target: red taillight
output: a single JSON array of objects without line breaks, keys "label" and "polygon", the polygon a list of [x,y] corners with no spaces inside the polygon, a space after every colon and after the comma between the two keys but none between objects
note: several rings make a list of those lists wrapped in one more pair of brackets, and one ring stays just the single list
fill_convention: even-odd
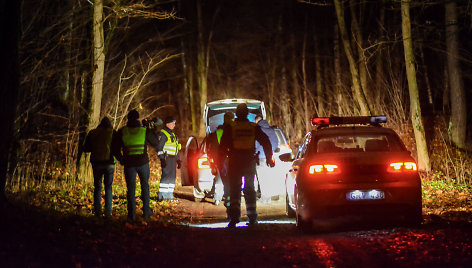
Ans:
[{"label": "red taillight", "polygon": [[412,162],[392,162],[394,163],[390,163],[387,169],[388,172],[396,173],[399,172],[415,172],[417,169],[416,163]]},{"label": "red taillight", "polygon": [[313,126],[318,125],[329,125],[329,120],[330,122],[329,118],[313,118],[311,122],[311,123]]},{"label": "red taillight", "polygon": [[316,165],[311,165],[309,168],[309,173],[312,174],[338,174],[341,172],[338,166],[339,165],[331,164],[314,164]]},{"label": "red taillight", "polygon": [[202,157],[198,159],[198,168],[201,169],[210,169],[210,162],[209,162],[207,157]]}]

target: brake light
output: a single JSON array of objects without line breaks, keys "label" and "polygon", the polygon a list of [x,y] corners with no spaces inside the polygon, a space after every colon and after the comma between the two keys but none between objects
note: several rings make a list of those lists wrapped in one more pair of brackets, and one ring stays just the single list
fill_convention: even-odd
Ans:
[{"label": "brake light", "polygon": [[322,164],[317,164],[315,165],[311,165],[309,168],[309,173],[312,174],[339,174],[340,172],[340,170],[338,166],[334,164],[326,164],[320,165]]},{"label": "brake light", "polygon": [[416,163],[412,162],[393,162],[395,163],[390,163],[389,167],[387,169],[388,172],[401,172],[416,171],[417,169]]},{"label": "brake light", "polygon": [[210,164],[207,157],[202,157],[198,159],[198,168],[201,169],[210,169]]},{"label": "brake light", "polygon": [[319,125],[329,125],[329,118],[313,118],[311,122],[312,126]]}]

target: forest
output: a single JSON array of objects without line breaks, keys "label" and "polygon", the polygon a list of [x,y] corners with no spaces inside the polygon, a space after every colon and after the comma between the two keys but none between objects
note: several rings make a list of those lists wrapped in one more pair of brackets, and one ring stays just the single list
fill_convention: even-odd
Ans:
[{"label": "forest", "polygon": [[202,138],[205,134],[201,111],[207,102],[225,98],[249,98],[263,100],[267,107],[268,121],[284,130],[294,149],[311,127],[309,123],[312,116],[388,115],[388,126],[398,132],[418,162],[424,180],[442,181],[469,187],[472,183],[472,157],[471,153],[472,125],[470,104],[472,97],[472,0],[257,0],[66,0],[23,0],[19,1],[1,1],[2,41],[0,48],[4,62],[1,75],[3,136],[1,167],[2,195],[28,191],[41,185],[75,185],[92,181],[87,156],[80,151],[86,132],[96,127],[101,118],[108,116],[116,130],[124,125],[128,111],[136,108],[143,118],[163,118],[169,114],[177,117],[177,133],[184,142],[191,135]]}]

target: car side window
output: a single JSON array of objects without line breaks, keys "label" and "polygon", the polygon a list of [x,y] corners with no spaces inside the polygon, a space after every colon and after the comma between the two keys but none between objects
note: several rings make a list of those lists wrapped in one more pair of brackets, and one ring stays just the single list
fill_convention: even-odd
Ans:
[{"label": "car side window", "polygon": [[296,156],[296,159],[302,158],[304,157],[309,143],[311,139],[311,132],[310,132],[308,133],[307,133],[302,144],[300,146]]}]

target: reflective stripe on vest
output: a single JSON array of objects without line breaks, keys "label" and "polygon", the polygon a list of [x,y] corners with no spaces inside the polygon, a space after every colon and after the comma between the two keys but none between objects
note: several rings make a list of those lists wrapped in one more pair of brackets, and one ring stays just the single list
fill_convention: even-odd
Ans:
[{"label": "reflective stripe on vest", "polygon": [[217,129],[216,132],[218,144],[220,144],[222,135],[223,135],[223,129]]},{"label": "reflective stripe on vest", "polygon": [[161,129],[161,131],[167,138],[167,140],[164,145],[163,151],[169,155],[173,156],[177,155],[177,154],[181,148],[181,146],[178,141],[178,139],[174,133],[171,134],[166,131],[167,130]]},{"label": "reflective stripe on vest", "polygon": [[137,155],[144,154],[145,149],[146,129],[147,128],[142,127],[132,128],[124,127],[122,130],[122,138],[124,145],[125,156],[126,155]]},{"label": "reflective stripe on vest", "polygon": [[233,148],[237,150],[255,150],[255,142],[256,124],[251,122],[234,122],[232,125],[232,132]]}]

